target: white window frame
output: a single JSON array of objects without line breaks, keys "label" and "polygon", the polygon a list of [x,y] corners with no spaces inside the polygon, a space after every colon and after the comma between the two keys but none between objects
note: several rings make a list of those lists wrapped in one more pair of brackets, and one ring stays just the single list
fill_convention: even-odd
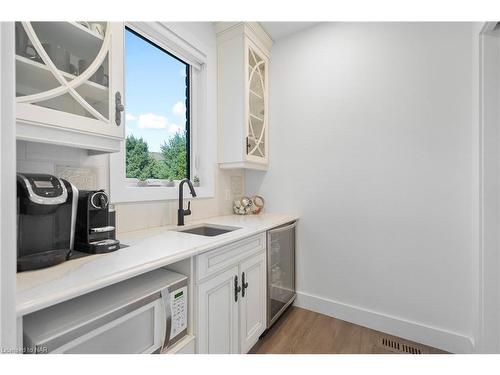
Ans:
[{"label": "white window frame", "polygon": [[[200,159],[211,159],[205,147],[199,147],[198,139],[203,136],[204,132],[209,131],[206,126],[207,66],[207,57],[205,53],[190,43],[180,35],[176,34],[167,24],[158,22],[127,22],[124,26],[128,27],[162,48],[184,61],[190,65],[190,177],[199,176],[201,181],[200,187],[196,187],[197,198],[214,197],[214,176],[213,163],[207,162],[200,166]],[[137,179],[126,178],[125,141],[120,145],[120,152],[110,155],[110,195],[113,203],[149,201],[174,199],[178,199],[178,180],[173,187],[161,186],[147,186],[141,187],[137,186]]]}]

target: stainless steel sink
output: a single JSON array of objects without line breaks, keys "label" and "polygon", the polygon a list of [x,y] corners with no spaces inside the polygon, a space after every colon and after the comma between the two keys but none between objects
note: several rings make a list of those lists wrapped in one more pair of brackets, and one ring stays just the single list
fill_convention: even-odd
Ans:
[{"label": "stainless steel sink", "polygon": [[236,227],[224,226],[214,225],[201,225],[199,226],[191,227],[184,229],[178,229],[177,231],[185,233],[211,237],[216,236],[230,232],[241,228]]}]

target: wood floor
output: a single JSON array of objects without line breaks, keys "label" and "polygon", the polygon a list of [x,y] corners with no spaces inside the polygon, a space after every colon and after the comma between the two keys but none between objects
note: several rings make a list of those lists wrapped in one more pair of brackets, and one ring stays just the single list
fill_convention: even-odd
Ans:
[{"label": "wood floor", "polygon": [[389,335],[311,311],[295,307],[291,307],[259,341],[251,350],[251,354],[391,354],[395,353],[408,354],[430,354],[445,353],[437,349]]}]

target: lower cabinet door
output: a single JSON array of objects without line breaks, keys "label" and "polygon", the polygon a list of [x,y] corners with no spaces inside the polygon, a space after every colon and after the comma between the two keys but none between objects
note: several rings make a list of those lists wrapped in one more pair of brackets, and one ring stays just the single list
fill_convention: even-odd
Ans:
[{"label": "lower cabinet door", "polygon": [[240,294],[240,327],[241,353],[247,353],[258,340],[259,336],[263,333],[266,327],[266,256],[264,251],[260,254],[252,257],[244,261],[240,264],[240,274],[239,276],[243,290]]},{"label": "lower cabinet door", "polygon": [[[235,299],[235,279],[238,275],[238,267],[236,266],[198,285],[198,353],[207,354],[228,354],[239,353],[238,330],[238,303]],[[237,279],[239,286],[241,282]]]}]

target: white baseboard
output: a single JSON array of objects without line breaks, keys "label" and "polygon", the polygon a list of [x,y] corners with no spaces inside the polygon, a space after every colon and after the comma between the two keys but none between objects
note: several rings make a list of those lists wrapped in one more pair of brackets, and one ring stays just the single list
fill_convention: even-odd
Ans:
[{"label": "white baseboard", "polygon": [[458,333],[387,315],[317,296],[301,292],[297,292],[297,298],[295,302],[295,306],[310,310],[369,328],[440,349],[452,353],[474,353],[474,342],[471,337]]}]

